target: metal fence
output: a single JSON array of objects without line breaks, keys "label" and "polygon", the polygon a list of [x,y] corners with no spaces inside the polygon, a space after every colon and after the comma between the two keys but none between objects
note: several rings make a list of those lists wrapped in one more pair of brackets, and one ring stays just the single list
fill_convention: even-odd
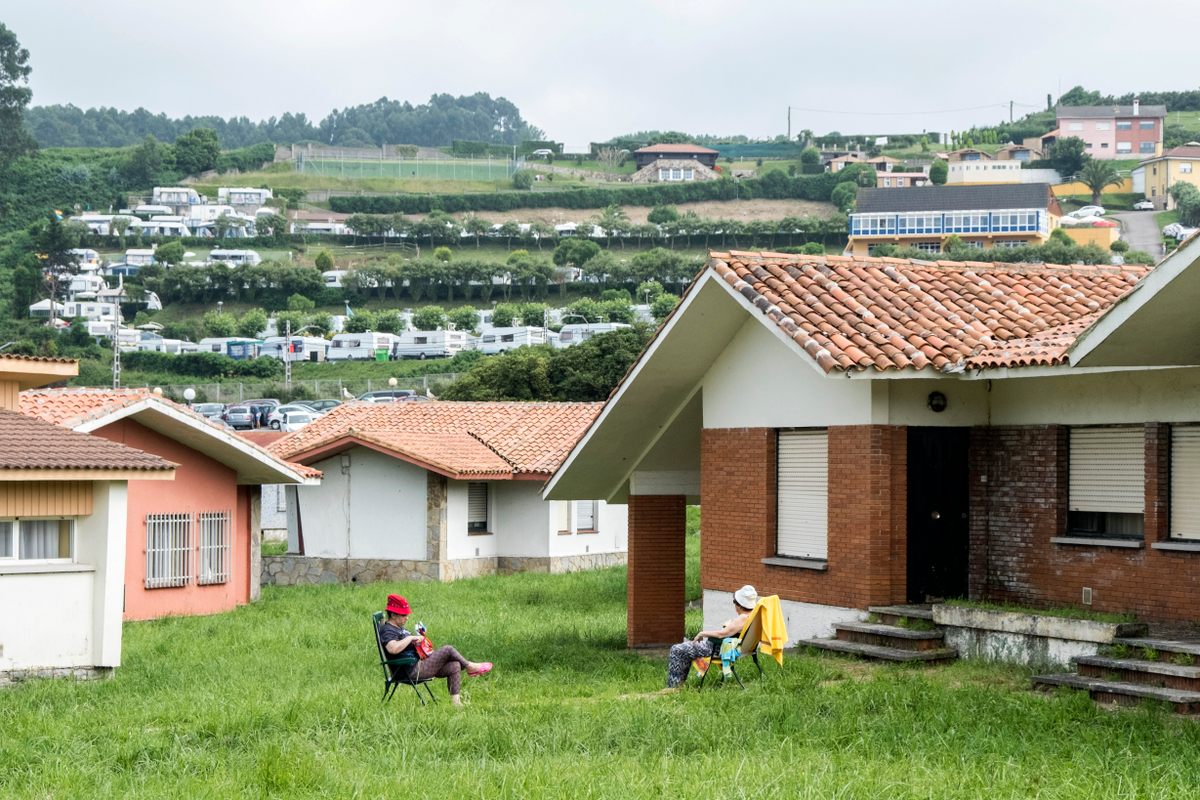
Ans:
[{"label": "metal fence", "polygon": [[410,158],[393,156],[387,157],[380,153],[372,157],[338,155],[334,156],[312,156],[300,152],[295,160],[296,172],[329,177],[359,178],[378,178],[476,181],[492,181],[509,179],[522,164],[521,160],[488,158],[428,157]]},{"label": "metal fence", "polygon": [[305,399],[348,399],[357,397],[366,392],[390,389],[411,389],[424,396],[435,397],[458,378],[461,373],[439,373],[421,376],[397,377],[395,386],[390,385],[388,378],[293,380],[289,388],[282,381],[262,382],[237,382],[174,384],[160,386],[166,396],[182,401],[187,389],[195,390],[194,402],[217,402],[229,404],[260,398],[277,398],[282,400]]}]

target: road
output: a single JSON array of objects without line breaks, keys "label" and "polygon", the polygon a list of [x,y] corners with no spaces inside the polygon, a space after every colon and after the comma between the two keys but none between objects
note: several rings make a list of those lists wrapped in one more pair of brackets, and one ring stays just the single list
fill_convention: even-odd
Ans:
[{"label": "road", "polygon": [[1131,250],[1139,250],[1147,252],[1157,260],[1162,257],[1161,242],[1161,233],[1155,221],[1155,213],[1151,211],[1131,211],[1107,214],[1109,218],[1120,221],[1122,228],[1122,239],[1128,242]]}]

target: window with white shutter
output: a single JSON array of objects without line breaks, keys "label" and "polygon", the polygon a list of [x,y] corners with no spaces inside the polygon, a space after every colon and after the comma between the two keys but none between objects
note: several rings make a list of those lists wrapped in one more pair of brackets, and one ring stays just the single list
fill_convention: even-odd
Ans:
[{"label": "window with white shutter", "polygon": [[1200,426],[1174,426],[1171,431],[1170,528],[1170,538],[1187,539],[1200,539]]},{"label": "window with white shutter", "polygon": [[575,501],[575,512],[576,514],[575,525],[575,531],[583,531],[592,532],[597,530],[597,501],[584,500],[586,501]]},{"label": "window with white shutter", "polygon": [[777,454],[777,556],[825,560],[828,554],[828,436],[826,430],[794,430],[779,432]]},{"label": "window with white shutter", "polygon": [[470,482],[468,486],[467,533],[483,533],[488,532],[489,499],[488,495],[489,485],[485,482]]},{"label": "window with white shutter", "polygon": [[571,534],[570,515],[571,503],[567,501],[551,501],[552,518],[555,529],[559,534]]},{"label": "window with white shutter", "polygon": [[1138,537],[1143,536],[1145,484],[1144,428],[1137,426],[1074,428],[1070,429],[1068,529],[1070,533],[1091,536]]}]

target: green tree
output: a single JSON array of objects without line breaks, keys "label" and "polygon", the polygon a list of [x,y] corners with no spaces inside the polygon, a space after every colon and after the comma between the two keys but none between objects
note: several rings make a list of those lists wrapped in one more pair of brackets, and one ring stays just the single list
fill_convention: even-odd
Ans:
[{"label": "green tree", "polygon": [[817,174],[823,172],[820,153],[816,148],[808,147],[801,152],[800,156],[801,172],[805,174]]},{"label": "green tree", "polygon": [[531,189],[534,182],[534,177],[532,172],[528,170],[517,170],[512,177],[512,184],[515,190],[527,190]]},{"label": "green tree", "polygon": [[942,159],[936,159],[931,166],[929,174],[930,181],[935,185],[944,185],[948,177],[948,164],[946,160]]},{"label": "green tree", "polygon": [[292,311],[312,311],[315,307],[315,302],[310,298],[302,294],[296,293],[288,297],[287,302],[287,310]]},{"label": "green tree", "polygon": [[517,324],[519,320],[519,309],[516,304],[508,303],[498,303],[493,310],[492,325],[496,327],[511,327]]},{"label": "green tree", "polygon": [[202,318],[204,329],[208,336],[215,337],[233,337],[238,327],[238,321],[232,314],[213,310],[205,313]]},{"label": "green tree", "polygon": [[436,306],[427,306],[416,310],[413,314],[413,326],[418,330],[426,331],[446,328],[447,316],[443,308]]},{"label": "green tree", "polygon": [[647,214],[647,222],[656,225],[663,225],[673,223],[679,221],[679,211],[673,206],[666,205],[662,206],[656,206]]},{"label": "green tree", "polygon": [[570,266],[581,267],[602,251],[600,246],[593,241],[585,238],[570,237],[562,240],[556,248],[552,257],[553,262],[559,266]]},{"label": "green tree", "polygon": [[323,272],[334,269],[334,260],[331,254],[326,250],[322,250],[315,256],[315,266]]},{"label": "green tree", "polygon": [[434,249],[433,254],[434,259],[443,263],[448,263],[452,257],[452,251],[450,247],[444,246],[440,246]]},{"label": "green tree", "polygon": [[377,317],[375,313],[369,310],[363,310],[355,311],[354,314],[345,320],[344,327],[345,332],[352,333],[361,333],[369,331],[375,331],[377,328]]},{"label": "green tree", "polygon": [[121,168],[120,173],[127,186],[137,189],[147,189],[159,183],[159,178],[165,167],[166,157],[166,148],[151,135],[147,135],[139,145],[132,150]]},{"label": "green tree", "polygon": [[470,306],[463,306],[448,310],[446,316],[448,322],[454,325],[456,330],[465,331],[471,331],[475,330],[479,322],[479,316],[477,310]]},{"label": "green tree", "polygon": [[1077,179],[1086,186],[1092,193],[1092,204],[1100,204],[1102,191],[1109,186],[1121,186],[1124,181],[1111,161],[1089,158],[1078,173]]},{"label": "green tree", "polygon": [[849,181],[836,184],[830,195],[830,200],[838,209],[844,213],[849,213],[853,208],[858,188],[854,182]]},{"label": "green tree", "polygon": [[677,306],[680,299],[677,295],[665,293],[655,298],[651,304],[650,310],[655,319],[659,321],[663,320]]},{"label": "green tree", "polygon": [[636,296],[639,302],[650,304],[665,292],[663,285],[658,280],[650,279],[639,284],[636,289]]},{"label": "green tree", "polygon": [[215,169],[221,153],[220,143],[216,131],[208,128],[198,128],[179,136],[175,141],[174,150],[176,168],[188,175],[197,175],[206,171]]},{"label": "green tree", "polygon": [[268,318],[266,312],[260,308],[253,308],[243,313],[236,321],[236,335],[247,338],[257,338],[267,325]]},{"label": "green tree", "polygon": [[1067,137],[1056,140],[1050,147],[1046,155],[1051,167],[1066,179],[1079,173],[1088,157],[1086,153],[1086,144],[1080,137]]},{"label": "green tree", "polygon": [[76,257],[70,251],[79,246],[79,235],[77,229],[63,224],[56,213],[50,213],[44,222],[36,230],[34,240],[38,255],[44,266],[52,270],[71,268],[76,262]]},{"label": "green tree", "polygon": [[640,326],[596,335],[577,345],[554,353],[548,365],[552,392],[546,399],[580,402],[605,400],[638,357],[648,338],[649,332]]},{"label": "green tree", "polygon": [[169,266],[175,266],[182,263],[185,253],[184,245],[178,241],[173,241],[160,245],[155,249],[154,256],[156,262]]},{"label": "green tree", "polygon": [[522,347],[510,352],[480,360],[474,364],[468,372],[443,391],[440,398],[450,400],[497,400],[518,401],[549,400],[553,398],[550,370],[552,351],[547,347]]},{"label": "green tree", "polygon": [[27,84],[31,69],[29,65],[29,52],[21,47],[15,34],[0,22],[0,167],[36,150],[36,144],[24,125],[24,113],[33,94]]}]

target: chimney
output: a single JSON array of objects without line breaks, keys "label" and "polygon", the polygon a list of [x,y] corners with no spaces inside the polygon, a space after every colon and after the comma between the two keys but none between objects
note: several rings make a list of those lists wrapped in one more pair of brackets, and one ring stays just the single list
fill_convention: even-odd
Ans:
[{"label": "chimney", "polygon": [[1135,96],[1133,99],[1133,116],[1139,116],[1140,97]]}]

